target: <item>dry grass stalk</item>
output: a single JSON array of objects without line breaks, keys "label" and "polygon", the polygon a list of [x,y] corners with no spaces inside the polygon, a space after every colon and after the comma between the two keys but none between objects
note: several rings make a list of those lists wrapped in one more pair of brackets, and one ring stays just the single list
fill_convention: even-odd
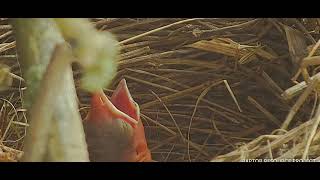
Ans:
[{"label": "dry grass stalk", "polygon": [[243,64],[248,63],[253,60],[257,58],[256,54],[257,55],[268,60],[272,60],[278,57],[275,56],[265,51],[259,47],[258,47],[243,45],[237,43],[228,38],[217,38],[209,41],[205,40],[194,43],[193,44],[188,46],[189,47],[195,48],[207,51],[221,54],[239,59],[239,64]]}]

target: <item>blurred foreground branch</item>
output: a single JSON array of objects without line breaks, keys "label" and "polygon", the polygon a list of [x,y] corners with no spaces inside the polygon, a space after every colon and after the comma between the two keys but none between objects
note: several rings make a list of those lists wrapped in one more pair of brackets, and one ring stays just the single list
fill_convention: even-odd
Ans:
[{"label": "blurred foreground branch", "polygon": [[[23,75],[28,87],[25,97],[25,107],[29,110],[28,117],[30,125],[25,141],[23,161],[88,161],[88,154],[86,148],[85,138],[81,122],[81,118],[78,112],[75,89],[72,74],[71,64],[67,64],[67,55],[61,59],[53,59],[52,64],[48,67],[51,57],[56,45],[65,42],[58,27],[53,19],[14,19],[12,22],[15,30],[19,60],[22,63]],[[64,69],[54,69],[54,61],[65,61]],[[68,51],[64,49],[59,53],[64,53]],[[57,56],[54,58],[61,58]]]}]

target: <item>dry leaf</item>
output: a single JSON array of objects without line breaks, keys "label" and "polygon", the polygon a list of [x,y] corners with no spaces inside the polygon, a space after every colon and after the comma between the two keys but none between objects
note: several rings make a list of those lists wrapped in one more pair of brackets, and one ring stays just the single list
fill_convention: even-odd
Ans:
[{"label": "dry leaf", "polygon": [[283,25],[286,35],[288,43],[289,51],[291,57],[291,61],[295,69],[299,68],[300,63],[303,58],[307,56],[307,48],[306,39],[302,33],[288,26],[284,25]]}]

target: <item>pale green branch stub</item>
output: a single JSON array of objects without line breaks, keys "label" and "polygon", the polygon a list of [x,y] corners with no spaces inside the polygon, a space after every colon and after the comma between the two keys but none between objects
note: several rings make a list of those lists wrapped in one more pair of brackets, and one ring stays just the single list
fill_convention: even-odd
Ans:
[{"label": "pale green branch stub", "polygon": [[[58,102],[58,106],[54,107],[53,123],[51,127],[54,133],[49,136],[49,145],[48,149],[50,150],[48,155],[48,159],[53,159],[56,161],[65,161],[66,159],[69,161],[79,161],[79,157],[87,156],[87,150],[84,133],[78,133],[83,131],[82,124],[80,115],[77,110],[78,109],[76,101],[76,93],[74,88],[73,77],[72,72],[69,66],[70,70],[65,72],[64,76],[67,80],[61,84],[62,90],[59,96],[56,97],[56,102]],[[79,140],[83,142],[79,144]],[[85,159],[80,160],[85,162]],[[60,148],[62,147],[68,147],[66,148]]]},{"label": "pale green branch stub", "polygon": [[24,77],[28,87],[24,97],[25,101],[24,105],[28,110],[28,119],[31,121],[25,141],[24,154],[22,161],[88,161],[88,157],[84,135],[81,122],[81,118],[77,107],[75,90],[69,58],[61,57],[62,66],[57,68],[55,64],[59,63],[59,59],[54,63],[52,67],[48,66],[57,44],[65,43],[57,25],[53,19],[15,19],[11,22],[14,26],[16,36],[18,53],[22,68]]},{"label": "pale green branch stub", "polygon": [[43,75],[51,58],[52,53],[56,45],[56,44],[64,42],[64,40],[56,24],[53,19],[47,18],[27,18],[25,19],[14,19],[12,23],[14,27],[17,44],[18,57],[21,64],[22,73],[28,87],[24,96],[24,106],[28,109],[32,106],[33,102],[36,97]]}]

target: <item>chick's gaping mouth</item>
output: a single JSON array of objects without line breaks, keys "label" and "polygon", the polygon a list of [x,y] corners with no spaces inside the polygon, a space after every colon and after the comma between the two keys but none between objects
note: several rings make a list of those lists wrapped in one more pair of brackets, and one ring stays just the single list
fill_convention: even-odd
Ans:
[{"label": "chick's gaping mouth", "polygon": [[122,79],[113,94],[110,99],[101,91],[93,94],[91,102],[91,109],[89,115],[90,119],[94,121],[108,120],[112,120],[117,119],[122,120],[128,123],[134,128],[138,122],[139,114],[139,108],[136,104],[132,98],[127,86],[125,79]]}]

